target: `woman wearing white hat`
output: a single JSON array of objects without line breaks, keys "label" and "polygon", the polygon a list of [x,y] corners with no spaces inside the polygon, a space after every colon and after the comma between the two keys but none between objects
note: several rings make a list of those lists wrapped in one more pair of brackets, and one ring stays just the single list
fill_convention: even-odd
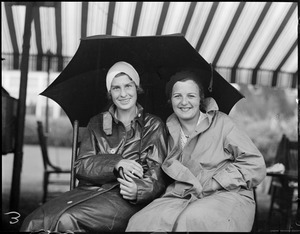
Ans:
[{"label": "woman wearing white hat", "polygon": [[32,231],[71,232],[90,231],[96,232],[113,231],[124,231],[130,217],[163,192],[165,188],[165,180],[161,165],[166,155],[166,131],[164,123],[158,117],[143,112],[143,108],[137,102],[137,94],[141,91],[139,75],[133,67],[124,61],[120,61],[113,65],[107,73],[106,82],[109,97],[114,102],[108,111],[99,114],[91,118],[81,142],[78,158],[75,163],[76,171],[76,177],[79,181],[77,188],[49,201],[29,215],[22,224],[21,231]]}]

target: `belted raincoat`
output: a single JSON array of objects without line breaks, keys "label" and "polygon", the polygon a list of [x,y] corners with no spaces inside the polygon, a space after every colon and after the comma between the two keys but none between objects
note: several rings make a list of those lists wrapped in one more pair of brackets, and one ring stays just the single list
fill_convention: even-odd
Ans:
[{"label": "belted raincoat", "polygon": [[[164,173],[162,172],[161,165],[166,155],[167,145],[166,131],[164,123],[158,118],[150,114],[145,114],[142,107],[138,104],[138,112],[136,117],[131,124],[131,131],[126,132],[124,124],[114,117],[115,107],[114,105],[106,112],[99,114],[91,119],[87,127],[87,130],[82,138],[79,153],[75,163],[76,171],[76,177],[79,181],[78,187],[66,193],[49,201],[29,215],[22,224],[21,231],[36,231],[41,230],[55,232],[66,232],[69,230],[74,232],[85,231],[124,231],[128,221],[131,216],[154,199],[161,195],[165,189]],[[124,158],[136,160],[140,162],[144,169],[144,174],[143,178],[133,178],[137,186],[137,197],[136,201],[129,201],[124,199],[120,194],[119,183],[117,180],[118,175],[114,168],[117,162]]]},{"label": "belted raincoat", "polygon": [[[205,115],[189,138],[183,149],[180,145],[180,122],[174,113],[167,119],[167,127],[170,133],[168,145],[168,155],[162,166],[164,172],[174,180],[167,188],[165,193],[133,216],[130,220],[126,231],[163,231],[167,232],[176,231],[250,231],[254,220],[255,210],[255,202],[253,196],[253,189],[266,177],[266,168],[264,158],[248,136],[236,126],[229,116],[219,111],[215,100],[211,98],[206,98],[206,113],[200,115]],[[212,183],[213,179],[219,183],[223,189],[216,190]]]}]

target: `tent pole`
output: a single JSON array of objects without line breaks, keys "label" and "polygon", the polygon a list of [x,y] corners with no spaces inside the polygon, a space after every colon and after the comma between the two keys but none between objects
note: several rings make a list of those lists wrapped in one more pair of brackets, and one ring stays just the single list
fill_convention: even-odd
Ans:
[{"label": "tent pole", "polygon": [[[51,62],[52,54],[49,49],[47,52],[47,87],[49,86],[50,82],[50,72]],[[46,121],[45,128],[46,126],[45,131],[48,135],[49,131],[49,100],[50,99],[46,98],[46,104],[45,121]]]},{"label": "tent pole", "polygon": [[27,80],[28,78],[29,56],[30,43],[31,33],[31,25],[33,17],[33,3],[26,3],[26,10],[24,30],[23,41],[23,49],[21,63],[21,69],[20,86],[18,103],[17,114],[16,138],[14,155],[13,172],[11,188],[10,199],[10,211],[18,211],[19,207],[20,189],[20,180],[22,168],[23,152],[24,129],[26,109]]}]

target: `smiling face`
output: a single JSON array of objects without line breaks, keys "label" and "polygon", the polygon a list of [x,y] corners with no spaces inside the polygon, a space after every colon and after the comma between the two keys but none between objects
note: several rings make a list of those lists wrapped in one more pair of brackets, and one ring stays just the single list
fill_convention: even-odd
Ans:
[{"label": "smiling face", "polygon": [[135,83],[126,75],[123,75],[116,77],[112,80],[110,93],[111,93],[112,100],[117,107],[118,109],[125,110],[130,110],[134,108],[135,108],[137,99],[137,89]]},{"label": "smiling face", "polygon": [[198,120],[200,113],[200,93],[198,85],[193,81],[191,80],[187,80],[185,81],[179,81],[174,84],[172,91],[171,99],[172,107],[174,112],[181,121],[198,121]]}]

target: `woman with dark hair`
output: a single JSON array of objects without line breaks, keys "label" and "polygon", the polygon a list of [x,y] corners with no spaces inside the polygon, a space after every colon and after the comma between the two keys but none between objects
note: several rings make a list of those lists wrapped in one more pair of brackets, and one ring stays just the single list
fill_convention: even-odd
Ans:
[{"label": "woman with dark hair", "polygon": [[188,232],[225,231],[229,232],[240,231],[251,231],[255,213],[255,204],[253,190],[266,176],[266,170],[264,158],[248,136],[237,126],[229,116],[218,110],[217,104],[213,98],[204,98],[203,73],[196,73],[192,71],[185,71],[174,74],[165,88],[174,112],[167,120],[167,127],[170,134],[168,142],[168,154],[162,166],[163,171],[174,181],[167,188],[162,197],[156,199],[132,217],[129,222],[126,231],[172,232],[170,231]]},{"label": "woman with dark hair", "polygon": [[156,116],[143,112],[142,106],[137,103],[137,94],[141,91],[139,73],[129,64],[122,61],[113,65],[108,72],[106,78],[106,88],[113,103],[108,111],[99,114],[91,118],[81,142],[78,156],[75,163],[76,171],[76,177],[79,181],[78,187],[60,196],[49,201],[29,215],[22,224],[21,231],[40,232],[59,232],[63,233],[72,232],[99,232],[124,231],[130,217],[154,199],[163,193],[165,186],[164,175],[161,169],[161,165],[166,155],[166,145],[167,137],[164,123]]}]

